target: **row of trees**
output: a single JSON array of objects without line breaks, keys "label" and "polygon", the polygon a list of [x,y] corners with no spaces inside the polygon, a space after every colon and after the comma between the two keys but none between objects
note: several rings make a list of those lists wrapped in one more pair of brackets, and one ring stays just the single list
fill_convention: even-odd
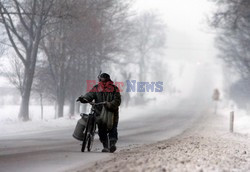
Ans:
[{"label": "row of trees", "polygon": [[250,77],[250,48],[249,50],[250,42],[250,1],[246,0],[215,0],[219,7],[218,10],[214,15],[212,19],[212,24],[215,28],[219,29],[217,41],[217,44],[220,49],[222,53],[220,57],[227,62],[230,66],[234,67],[237,71],[242,77]]},{"label": "row of trees", "polygon": [[12,48],[16,57],[11,58],[12,70],[7,75],[11,82],[19,89],[22,99],[20,109],[19,118],[25,121],[29,120],[29,103],[32,90],[39,94],[41,101],[45,98],[56,102],[56,117],[62,117],[64,113],[64,105],[66,101],[70,103],[70,114],[74,114],[75,110],[75,101],[76,97],[82,94],[87,79],[95,79],[100,70],[104,68],[109,68],[113,65],[124,66],[115,70],[127,77],[130,70],[123,70],[126,66],[132,63],[139,67],[139,78],[144,80],[148,61],[153,52],[158,51],[164,47],[165,39],[164,27],[154,14],[150,13],[139,15],[132,13],[130,9],[131,5],[125,1],[119,0],[25,0],[21,1],[17,0],[0,0],[0,12],[1,16],[0,21],[4,27]]},{"label": "row of trees", "polygon": [[237,82],[233,84],[229,90],[229,94],[231,98],[235,100],[238,105],[242,107],[246,107],[246,103],[250,102],[249,96],[247,99],[247,95],[249,95],[250,89],[249,85],[250,73],[250,11],[250,0],[213,0],[218,6],[217,10],[214,14],[211,21],[212,26],[218,30],[217,45],[221,51],[220,58],[224,60],[228,66],[232,68],[240,77],[240,78]]}]

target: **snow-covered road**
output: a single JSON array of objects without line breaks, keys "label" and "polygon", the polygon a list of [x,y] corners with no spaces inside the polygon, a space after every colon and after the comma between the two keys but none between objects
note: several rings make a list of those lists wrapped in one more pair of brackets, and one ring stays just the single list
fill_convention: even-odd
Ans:
[{"label": "snow-covered road", "polygon": [[[72,171],[75,169],[82,169],[87,167],[96,161],[102,159],[106,159],[113,154],[101,153],[101,145],[98,140],[95,141],[93,151],[89,153],[80,153],[81,143],[72,138],[72,133],[74,129],[74,126],[62,130],[39,133],[35,133],[27,135],[16,135],[0,137],[0,172],[12,172],[17,171],[21,172],[36,171],[36,172],[43,171]],[[142,117],[131,120],[124,121],[119,124],[119,133],[118,152],[122,149],[147,143],[151,143],[169,138],[179,134],[192,125],[193,122],[199,115],[205,107],[201,105],[201,101],[194,102],[186,101],[182,101],[174,110],[162,111]]]}]

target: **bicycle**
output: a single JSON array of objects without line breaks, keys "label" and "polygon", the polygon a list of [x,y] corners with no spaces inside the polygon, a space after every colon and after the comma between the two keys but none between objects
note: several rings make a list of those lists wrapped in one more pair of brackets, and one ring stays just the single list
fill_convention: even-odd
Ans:
[{"label": "bicycle", "polygon": [[96,129],[97,121],[95,106],[99,105],[103,105],[107,102],[101,102],[99,103],[87,102],[92,105],[91,112],[88,114],[81,114],[79,115],[83,118],[87,118],[87,122],[85,130],[83,136],[83,140],[82,145],[81,152],[84,152],[87,144],[87,148],[88,152],[90,152],[92,148]]}]

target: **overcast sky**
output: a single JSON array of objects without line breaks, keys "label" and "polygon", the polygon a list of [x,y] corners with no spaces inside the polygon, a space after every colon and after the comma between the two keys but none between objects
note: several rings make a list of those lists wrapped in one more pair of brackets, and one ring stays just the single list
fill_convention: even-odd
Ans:
[{"label": "overcast sky", "polygon": [[135,9],[139,11],[148,10],[154,11],[162,15],[162,18],[167,25],[167,46],[166,53],[168,59],[175,60],[181,60],[194,62],[201,63],[214,61],[217,51],[214,47],[214,35],[208,26],[206,20],[206,16],[210,14],[214,8],[212,3],[207,0],[137,0],[135,4]]},{"label": "overcast sky", "polygon": [[[213,88],[223,88],[223,77],[221,63],[217,57],[218,52],[214,45],[215,32],[208,26],[207,17],[212,14],[215,8],[214,4],[208,0],[136,0],[135,7],[136,10],[141,12],[145,10],[153,11],[160,14],[167,26],[167,46],[165,56],[165,60],[166,64],[171,64],[167,66],[172,72],[175,84],[182,86],[185,85],[185,87],[190,86],[190,91],[197,90],[201,88],[206,89],[209,95]],[[179,71],[184,65],[185,67],[184,75],[181,77],[178,75]],[[198,77],[203,79],[197,81],[197,75]]]},{"label": "overcast sky", "polygon": [[[150,10],[159,13],[162,17],[167,26],[166,30],[167,32],[167,46],[165,58],[167,62],[182,63],[205,64],[210,63],[208,64],[217,63],[215,59],[216,59],[217,51],[214,45],[214,35],[207,25],[206,20],[206,15],[210,14],[213,8],[212,3],[207,0],[135,0],[134,8],[139,12],[146,10]],[[6,85],[5,86],[9,85],[4,78],[0,78],[0,86]]]}]

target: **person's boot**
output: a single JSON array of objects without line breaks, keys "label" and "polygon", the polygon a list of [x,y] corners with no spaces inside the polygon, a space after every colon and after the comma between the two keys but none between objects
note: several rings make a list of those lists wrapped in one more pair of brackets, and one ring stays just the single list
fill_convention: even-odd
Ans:
[{"label": "person's boot", "polygon": [[116,140],[110,140],[110,151],[111,153],[115,152],[117,148],[116,147]]},{"label": "person's boot", "polygon": [[108,143],[109,142],[105,141],[103,143],[102,141],[103,147],[102,152],[110,152],[109,148],[108,147]]}]

